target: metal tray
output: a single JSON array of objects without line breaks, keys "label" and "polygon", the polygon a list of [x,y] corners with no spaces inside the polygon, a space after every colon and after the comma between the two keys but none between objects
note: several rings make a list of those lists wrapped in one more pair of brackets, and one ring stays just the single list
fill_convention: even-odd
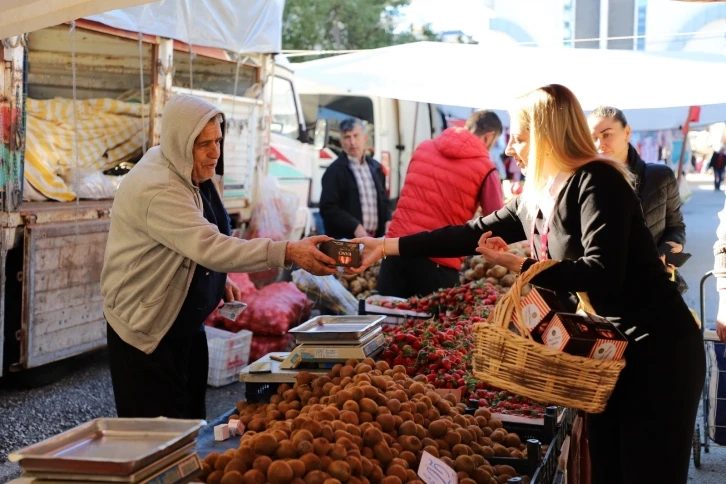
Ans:
[{"label": "metal tray", "polygon": [[357,339],[345,340],[342,341],[338,339],[330,338],[321,336],[320,339],[316,339],[312,341],[308,340],[302,341],[296,338],[296,343],[300,344],[333,345],[341,346],[362,346],[376,338],[380,334],[384,331],[382,326],[377,326]]},{"label": "metal tray", "polygon": [[360,316],[318,316],[289,331],[294,334],[298,342],[307,341],[329,340],[342,341],[356,341],[380,325],[386,316],[362,315]]},{"label": "metal tray", "polygon": [[81,425],[41,442],[12,453],[7,457],[10,462],[18,462],[23,471],[48,472],[71,472],[75,474],[102,474],[116,476],[128,476],[154,463],[194,440],[202,427],[206,422],[202,420],[156,419],[122,419],[100,418]]},{"label": "metal tray", "polygon": [[196,442],[190,442],[190,443],[164,457],[144,468],[132,474],[125,476],[117,476],[86,474],[80,474],[61,472],[24,472],[22,477],[33,478],[40,481],[79,482],[125,483],[132,484],[140,482],[150,477],[169,466],[181,460],[188,455],[193,453],[196,447]]}]

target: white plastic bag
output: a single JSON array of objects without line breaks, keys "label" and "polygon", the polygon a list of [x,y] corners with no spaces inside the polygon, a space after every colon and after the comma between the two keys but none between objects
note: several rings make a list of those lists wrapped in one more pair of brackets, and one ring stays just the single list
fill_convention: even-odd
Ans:
[{"label": "white plastic bag", "polygon": [[314,276],[301,269],[292,272],[292,280],[300,291],[304,292],[313,303],[330,310],[337,314],[348,315],[358,314],[358,301],[333,275],[321,277],[322,276]]},{"label": "white plastic bag", "polygon": [[289,240],[293,230],[298,203],[297,195],[287,193],[281,190],[278,179],[271,175],[267,175],[258,188],[260,193],[257,203],[254,208],[250,225],[246,235],[246,239],[261,238],[269,238],[276,241]]},{"label": "white plastic bag", "polygon": [[679,191],[681,203],[684,204],[691,199],[692,195],[692,191],[685,176],[682,176],[679,185]]},{"label": "white plastic bag", "polygon": [[113,199],[118,188],[124,176],[113,176],[107,175],[99,171],[78,169],[78,179],[77,181],[75,173],[72,169],[65,178],[67,183],[78,199],[89,199],[94,200],[109,199]]}]

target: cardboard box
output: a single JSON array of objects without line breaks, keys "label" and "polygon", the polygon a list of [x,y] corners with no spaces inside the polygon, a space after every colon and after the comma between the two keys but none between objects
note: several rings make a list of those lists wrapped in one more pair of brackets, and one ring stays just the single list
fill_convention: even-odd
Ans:
[{"label": "cardboard box", "polygon": [[[557,296],[554,292],[540,288],[533,288],[522,300],[522,313],[526,326],[530,331],[532,338],[539,343],[543,342],[542,336],[554,315],[559,312],[568,313],[574,311],[575,307],[567,307]],[[517,322],[516,312],[512,312],[512,321]]]},{"label": "cardboard box", "polygon": [[623,356],[628,343],[626,337],[611,323],[607,320],[598,316],[587,313],[583,315],[567,313],[558,313],[553,316],[543,335],[543,341],[546,346],[577,356],[581,356],[601,360],[620,360]]},{"label": "cardboard box", "polygon": [[351,267],[356,268],[361,266],[360,249],[359,245],[343,241],[333,240],[319,244],[320,251],[334,259],[339,267]]}]

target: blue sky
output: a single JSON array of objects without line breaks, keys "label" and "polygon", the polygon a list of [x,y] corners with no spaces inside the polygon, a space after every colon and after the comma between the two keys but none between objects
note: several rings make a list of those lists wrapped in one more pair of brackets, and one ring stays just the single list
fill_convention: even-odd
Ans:
[{"label": "blue sky", "polygon": [[411,5],[403,10],[404,18],[401,28],[407,28],[411,23],[421,25],[427,23],[431,23],[435,31],[460,30],[476,39],[483,36],[487,29],[487,18],[492,12],[486,5],[491,3],[491,0],[412,0]]}]

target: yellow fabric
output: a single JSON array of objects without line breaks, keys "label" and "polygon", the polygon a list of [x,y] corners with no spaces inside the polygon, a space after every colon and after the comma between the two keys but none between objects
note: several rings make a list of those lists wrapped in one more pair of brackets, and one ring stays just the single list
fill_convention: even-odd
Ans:
[{"label": "yellow fabric", "polygon": [[73,169],[78,167],[79,176],[112,168],[127,156],[140,148],[143,142],[142,123],[142,108],[148,122],[148,106],[111,99],[78,100],[78,162],[74,158],[75,128],[73,120],[73,100],[58,98],[50,100],[27,99],[26,110],[27,117],[26,126],[25,179],[39,192],[51,199],[59,201],[71,201],[77,197],[70,187],[74,180]]},{"label": "yellow fabric", "polygon": [[702,323],[699,317],[696,312],[692,309],[689,308],[690,311],[694,319],[694,320],[699,328],[700,329],[702,325]]}]

